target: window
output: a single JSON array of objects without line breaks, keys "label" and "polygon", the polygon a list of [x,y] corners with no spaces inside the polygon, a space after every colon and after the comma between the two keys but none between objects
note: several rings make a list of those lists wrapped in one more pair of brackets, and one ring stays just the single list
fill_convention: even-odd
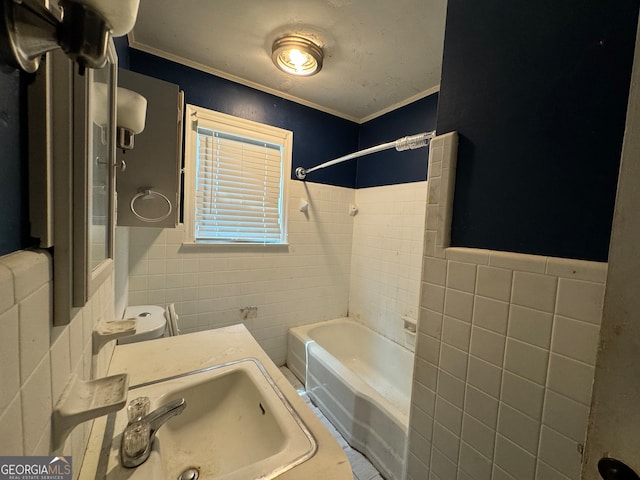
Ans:
[{"label": "window", "polygon": [[215,243],[232,244],[285,244],[287,240],[286,215],[286,187],[290,176],[292,132],[198,107],[187,105],[187,127],[185,153],[185,222],[190,242],[209,244]]}]

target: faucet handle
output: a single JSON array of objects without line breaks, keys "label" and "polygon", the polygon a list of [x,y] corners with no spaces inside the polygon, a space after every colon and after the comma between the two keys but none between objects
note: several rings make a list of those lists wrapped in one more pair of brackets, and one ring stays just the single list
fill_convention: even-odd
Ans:
[{"label": "faucet handle", "polygon": [[[141,418],[129,423],[123,433],[120,448],[122,466],[126,468],[134,468],[142,464],[148,459],[154,439],[156,433],[163,424],[173,417],[182,413],[186,406],[186,402],[184,398],[179,398],[168,403],[160,407]],[[131,402],[133,404],[131,410],[137,411],[140,406],[146,404],[145,397],[140,397]]]},{"label": "faucet handle", "polygon": [[150,408],[150,401],[149,397],[138,397],[130,401],[127,407],[127,411],[129,424],[140,420],[146,416],[149,412]]},{"label": "faucet handle", "polygon": [[123,450],[126,455],[132,458],[139,458],[147,451],[151,440],[151,427],[149,421],[142,419],[134,422],[127,426],[123,433],[122,445]]}]

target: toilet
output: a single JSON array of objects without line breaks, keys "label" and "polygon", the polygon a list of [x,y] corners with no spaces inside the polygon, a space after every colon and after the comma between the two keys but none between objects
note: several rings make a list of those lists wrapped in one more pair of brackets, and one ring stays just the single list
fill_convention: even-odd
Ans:
[{"label": "toilet", "polygon": [[125,309],[124,315],[124,319],[134,319],[136,322],[136,333],[128,336],[122,337],[117,340],[117,344],[126,344],[155,339],[162,337],[165,333],[167,326],[168,311],[164,307],[156,305],[140,305],[136,306],[130,306]]}]

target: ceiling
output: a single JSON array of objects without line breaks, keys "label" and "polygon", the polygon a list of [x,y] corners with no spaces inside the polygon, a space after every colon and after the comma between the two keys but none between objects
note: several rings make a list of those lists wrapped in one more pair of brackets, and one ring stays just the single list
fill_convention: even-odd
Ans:
[{"label": "ceiling", "polygon": [[[131,47],[151,53],[357,122],[362,122],[434,92],[439,88],[447,0],[141,0],[136,25],[129,37]],[[312,77],[296,77],[280,72],[271,62],[271,45],[276,38],[289,33],[300,34],[315,41],[324,49],[324,65],[322,71]]]}]

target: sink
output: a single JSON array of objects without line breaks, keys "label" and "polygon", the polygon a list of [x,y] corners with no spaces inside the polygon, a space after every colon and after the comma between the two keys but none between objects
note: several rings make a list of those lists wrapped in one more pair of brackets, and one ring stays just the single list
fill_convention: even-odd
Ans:
[{"label": "sink", "polygon": [[[272,479],[312,457],[317,449],[316,441],[304,423],[257,359],[247,358],[131,387],[129,391],[129,400],[142,396],[150,397],[151,410],[179,398],[186,399],[186,407],[182,414],[170,419],[158,430],[153,448],[155,453],[134,472],[129,469],[127,477],[144,477],[157,469],[160,461],[164,478],[174,480],[189,468],[197,470],[201,479],[229,480]],[[115,433],[119,438],[126,422],[126,412],[120,412],[116,421]]]}]

